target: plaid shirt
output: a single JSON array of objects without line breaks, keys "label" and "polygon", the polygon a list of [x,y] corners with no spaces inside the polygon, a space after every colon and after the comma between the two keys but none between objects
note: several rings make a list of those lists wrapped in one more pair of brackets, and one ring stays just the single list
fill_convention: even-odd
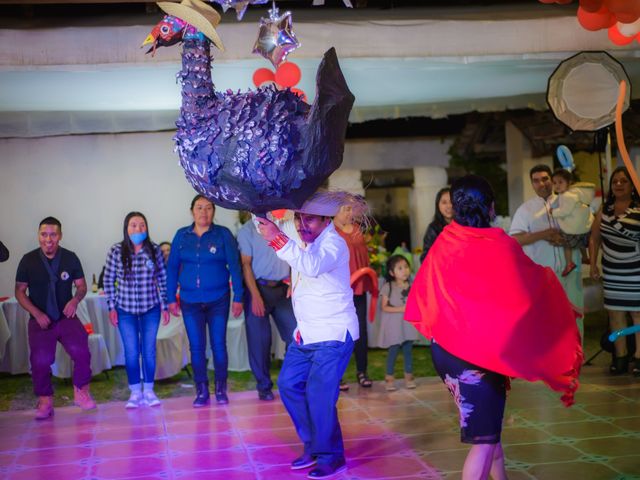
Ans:
[{"label": "plaid shirt", "polygon": [[104,278],[104,288],[107,299],[109,310],[113,310],[116,306],[129,313],[138,314],[144,313],[160,303],[162,310],[167,310],[166,291],[166,271],[161,251],[157,245],[153,244],[156,262],[145,248],[132,255],[131,271],[126,277],[121,254],[121,244],[117,243],[109,251],[106,262]]}]

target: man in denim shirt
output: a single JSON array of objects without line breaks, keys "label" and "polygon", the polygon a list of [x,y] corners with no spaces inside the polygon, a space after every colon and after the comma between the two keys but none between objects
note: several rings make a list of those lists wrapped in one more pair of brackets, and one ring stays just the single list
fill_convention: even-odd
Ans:
[{"label": "man in denim shirt", "polygon": [[288,264],[277,257],[274,251],[263,239],[252,222],[247,222],[239,229],[237,237],[240,251],[245,287],[245,323],[248,345],[249,361],[252,372],[256,379],[258,393],[260,400],[269,401],[274,399],[272,391],[273,384],[270,375],[272,335],[270,317],[273,319],[282,340],[288,345],[292,340],[296,322],[289,293],[289,284],[290,268]]}]

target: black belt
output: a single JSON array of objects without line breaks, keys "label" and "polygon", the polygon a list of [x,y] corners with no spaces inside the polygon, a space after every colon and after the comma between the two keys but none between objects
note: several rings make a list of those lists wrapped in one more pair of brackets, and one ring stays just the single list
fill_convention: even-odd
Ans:
[{"label": "black belt", "polygon": [[285,285],[284,281],[280,280],[274,280],[256,279],[257,284],[268,287],[273,288],[283,286]]}]

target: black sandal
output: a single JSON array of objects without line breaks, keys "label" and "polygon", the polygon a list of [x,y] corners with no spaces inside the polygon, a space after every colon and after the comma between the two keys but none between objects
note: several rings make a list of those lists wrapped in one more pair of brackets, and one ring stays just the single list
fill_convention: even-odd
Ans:
[{"label": "black sandal", "polygon": [[371,388],[373,383],[371,379],[367,376],[365,372],[358,372],[357,375],[357,380],[359,385],[364,388]]},{"label": "black sandal", "polygon": [[339,386],[339,390],[343,392],[345,392],[349,390],[349,385],[343,380],[341,380]]},{"label": "black sandal", "polygon": [[634,357],[633,360],[633,364],[632,375],[635,377],[640,377],[640,358]]}]

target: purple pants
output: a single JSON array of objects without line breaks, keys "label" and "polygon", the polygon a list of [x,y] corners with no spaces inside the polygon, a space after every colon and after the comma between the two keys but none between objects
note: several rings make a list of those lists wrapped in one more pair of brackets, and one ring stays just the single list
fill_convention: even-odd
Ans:
[{"label": "purple pants", "polygon": [[35,396],[53,396],[53,388],[51,380],[51,366],[55,361],[55,357],[57,342],[61,343],[73,362],[73,384],[80,389],[91,381],[90,353],[88,343],[88,335],[83,325],[77,317],[63,318],[56,322],[52,322],[47,329],[42,329],[34,318],[29,318],[28,330],[30,353],[30,359]]}]

